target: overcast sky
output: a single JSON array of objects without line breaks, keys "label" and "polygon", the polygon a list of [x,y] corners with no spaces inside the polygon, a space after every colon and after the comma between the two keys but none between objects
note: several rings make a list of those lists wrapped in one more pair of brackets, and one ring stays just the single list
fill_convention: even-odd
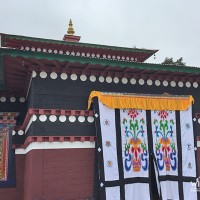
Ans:
[{"label": "overcast sky", "polygon": [[160,49],[156,55],[156,59],[149,59],[148,62],[154,62],[159,63],[163,61],[165,57],[173,57],[175,60],[182,57],[188,66],[200,66],[200,0],[56,0],[0,0],[0,32],[3,33],[21,35],[60,40],[62,39],[67,30],[69,19],[71,18],[74,24],[75,34],[81,36],[81,42],[88,43],[104,44],[106,45],[132,47],[151,49]]}]

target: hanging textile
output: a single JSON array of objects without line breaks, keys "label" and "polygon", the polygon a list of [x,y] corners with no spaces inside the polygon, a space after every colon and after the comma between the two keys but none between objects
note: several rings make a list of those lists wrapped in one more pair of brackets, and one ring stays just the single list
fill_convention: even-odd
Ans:
[{"label": "hanging textile", "polygon": [[186,178],[193,177],[194,177],[193,185],[191,182],[183,182],[183,186],[184,196],[185,199],[197,199],[196,187],[199,187],[199,178],[194,178],[197,177],[196,170],[195,152],[194,139],[193,123],[192,118],[192,106],[191,106],[185,111],[180,111],[180,122],[181,132],[182,160],[182,176]]},{"label": "hanging textile", "polygon": [[8,162],[8,157],[9,141],[9,130],[6,126],[6,128],[1,128],[0,133],[0,181],[7,181]]},{"label": "hanging textile", "polygon": [[[155,162],[158,170],[159,178],[162,177],[166,177],[166,175],[177,176],[178,178],[178,156],[177,141],[176,124],[176,120],[175,111],[171,111],[165,110],[159,111],[153,110],[155,111],[151,111],[152,132],[153,140],[153,149],[155,158]],[[178,182],[176,181],[168,181],[166,180],[159,183],[161,191],[162,197],[164,199],[179,199],[179,193]]]},{"label": "hanging textile", "polygon": [[146,111],[142,110],[132,109],[121,109],[120,112],[121,131],[122,149],[123,166],[124,172],[124,177],[126,178],[139,177],[148,177],[148,163],[149,163],[148,159],[149,155],[148,148],[147,129],[146,122]]},{"label": "hanging textile", "polygon": [[100,101],[105,105],[111,108],[117,108],[121,109],[126,108],[131,108],[147,110],[185,110],[189,108],[192,102],[193,104],[194,100],[192,96],[172,96],[168,95],[164,96],[158,95],[153,95],[131,94],[127,93],[123,94],[119,93],[109,93],[96,91],[92,91],[89,97],[88,102],[88,108],[89,110],[93,97],[98,97],[99,101]]},{"label": "hanging textile", "polygon": [[[197,180],[192,178],[193,177],[196,178],[196,166],[195,159],[194,138],[192,116],[192,111],[191,106],[187,110],[183,111],[152,111],[151,112],[152,131],[153,139],[153,148],[159,176],[160,180],[161,191],[163,199],[197,199],[197,193],[193,190],[191,182]],[[188,180],[183,177],[191,177],[188,181],[183,183],[182,184],[183,180]],[[170,177],[171,181],[167,181],[166,176]],[[176,145],[179,141],[179,146]],[[186,190],[187,192],[182,192]]]},{"label": "hanging textile", "polygon": [[[163,200],[173,199],[174,200],[183,200],[197,199],[197,192],[193,190],[193,186],[196,182],[196,167],[194,147],[194,138],[192,118],[191,104],[193,100],[192,96],[170,96],[166,97],[160,96],[128,94],[117,94],[97,92],[96,91],[91,93],[89,100],[88,107],[93,102],[95,117],[97,137],[98,165],[100,192],[100,199],[127,200],[137,199],[144,200],[153,199],[151,188],[151,175],[150,156],[153,155],[158,192]],[[151,110],[153,98],[156,103]]]},{"label": "hanging textile", "polygon": [[[146,113],[144,110],[128,109],[121,110],[117,109],[112,109],[105,106],[99,101],[96,101],[95,105],[97,130],[98,138],[98,146],[97,151],[101,154],[99,162],[100,172],[101,170],[100,177],[101,180],[100,185],[102,189],[101,195],[101,199],[122,200],[120,199],[132,200],[133,195],[143,200],[147,200],[150,199],[149,184],[149,159],[148,144],[146,124]],[[145,187],[145,192],[143,191]]]},{"label": "hanging textile", "polygon": [[12,148],[12,125],[6,124],[0,124],[0,188],[3,187],[13,187],[15,184],[15,170],[14,172],[15,166],[13,161],[14,157],[14,156]]}]

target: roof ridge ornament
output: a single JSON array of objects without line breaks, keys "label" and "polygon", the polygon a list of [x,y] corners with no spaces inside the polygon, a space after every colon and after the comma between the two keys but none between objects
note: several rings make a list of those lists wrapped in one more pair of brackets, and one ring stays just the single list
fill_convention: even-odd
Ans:
[{"label": "roof ridge ornament", "polygon": [[74,35],[75,32],[73,28],[73,24],[71,19],[70,18],[69,25],[67,33],[69,35]]},{"label": "roof ridge ornament", "polygon": [[73,26],[72,20],[70,19],[68,28],[67,32],[68,33],[64,35],[63,40],[67,42],[79,42],[81,37],[79,36],[74,35],[75,32]]}]

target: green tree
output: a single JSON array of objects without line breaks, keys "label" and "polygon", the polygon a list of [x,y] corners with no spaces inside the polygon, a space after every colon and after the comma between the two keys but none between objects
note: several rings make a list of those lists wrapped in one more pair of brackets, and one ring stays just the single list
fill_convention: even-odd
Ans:
[{"label": "green tree", "polygon": [[174,62],[173,58],[166,57],[165,59],[161,64],[175,65],[184,66],[186,65],[184,61],[183,63],[183,58],[182,57],[178,59],[175,61]]}]

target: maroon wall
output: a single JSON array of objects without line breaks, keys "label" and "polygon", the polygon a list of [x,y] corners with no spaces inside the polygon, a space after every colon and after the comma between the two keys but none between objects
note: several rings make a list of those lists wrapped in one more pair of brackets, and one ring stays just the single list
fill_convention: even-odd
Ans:
[{"label": "maroon wall", "polygon": [[16,155],[16,184],[17,182],[16,188],[0,189],[0,200],[22,200],[23,198],[23,189],[24,183],[23,185],[24,177],[24,161],[25,155]]},{"label": "maroon wall", "polygon": [[25,162],[24,187],[24,200],[81,200],[86,199],[93,196],[94,160],[95,149],[58,149],[56,150],[32,150],[26,154]]},{"label": "maroon wall", "polygon": [[[25,155],[16,155],[16,179],[17,183],[16,188],[4,189],[0,189],[0,200],[83,200],[93,196],[93,188],[94,166],[94,149],[58,149],[56,150],[33,150]],[[200,148],[198,148],[197,153],[197,160],[199,172],[200,175]]]}]

